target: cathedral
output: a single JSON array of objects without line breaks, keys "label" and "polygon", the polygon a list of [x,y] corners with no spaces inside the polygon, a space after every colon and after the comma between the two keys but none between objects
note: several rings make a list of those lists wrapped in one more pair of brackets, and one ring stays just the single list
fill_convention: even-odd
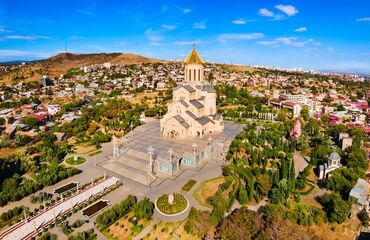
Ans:
[{"label": "cathedral", "polygon": [[222,132],[224,128],[224,122],[221,114],[217,113],[216,104],[216,91],[211,85],[204,80],[204,62],[194,47],[191,52],[184,61],[184,82],[176,87],[173,91],[173,101],[168,106],[168,111],[160,121],[161,131],[165,137],[174,139],[178,138],[197,137],[202,137],[208,133]]}]

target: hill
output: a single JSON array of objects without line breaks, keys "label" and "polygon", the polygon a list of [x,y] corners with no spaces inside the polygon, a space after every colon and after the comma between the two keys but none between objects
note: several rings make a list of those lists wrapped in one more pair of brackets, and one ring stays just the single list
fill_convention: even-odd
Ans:
[{"label": "hill", "polygon": [[51,78],[56,78],[65,73],[71,68],[78,68],[89,65],[98,64],[102,64],[108,62],[115,64],[138,64],[150,62],[157,62],[161,60],[149,58],[143,56],[130,53],[107,53],[85,54],[61,53],[57,55],[47,59],[30,62],[19,69],[0,74],[0,83],[8,84],[14,82],[14,78],[17,81],[32,81],[39,80],[43,75],[47,75]]}]

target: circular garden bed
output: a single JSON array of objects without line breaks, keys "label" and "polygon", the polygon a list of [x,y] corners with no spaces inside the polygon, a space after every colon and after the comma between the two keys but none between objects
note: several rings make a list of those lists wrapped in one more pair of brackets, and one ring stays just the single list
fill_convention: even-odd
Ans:
[{"label": "circular garden bed", "polygon": [[171,205],[169,202],[169,194],[164,194],[156,200],[155,204],[158,211],[163,214],[168,215],[173,215],[178,214],[184,212],[187,208],[189,204],[189,203],[186,197],[178,193],[174,193],[173,196],[173,201]]},{"label": "circular garden bed", "polygon": [[87,161],[86,160],[84,157],[80,156],[70,156],[72,157],[68,157],[65,161],[66,164],[74,166],[83,164]]}]

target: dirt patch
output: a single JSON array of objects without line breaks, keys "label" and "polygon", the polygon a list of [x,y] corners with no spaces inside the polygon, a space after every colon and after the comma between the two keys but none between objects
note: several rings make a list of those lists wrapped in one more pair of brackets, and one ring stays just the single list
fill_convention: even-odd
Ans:
[{"label": "dirt patch", "polygon": [[21,147],[19,148],[4,148],[0,149],[0,158],[8,157],[9,156],[13,154],[15,154],[22,151],[25,148]]},{"label": "dirt patch", "polygon": [[188,234],[184,229],[185,220],[181,222],[176,222],[172,223],[160,222],[153,227],[152,231],[147,234],[143,239],[146,240],[154,240],[158,239],[165,240],[182,239],[193,240],[198,240],[201,238]]},{"label": "dirt patch", "polygon": [[223,177],[218,177],[216,178],[204,181],[201,184],[194,192],[193,195],[196,200],[201,204],[205,206],[210,207],[208,203],[207,204],[207,199],[212,196],[217,192],[219,185],[225,182],[225,178]]},{"label": "dirt patch", "polygon": [[134,215],[134,213],[130,212],[130,213],[120,219],[113,224],[106,230],[102,233],[109,239],[124,240],[131,239],[134,237],[143,229],[151,222],[145,219],[142,219],[138,221],[136,226],[128,220],[131,219]]},{"label": "dirt patch", "polygon": [[252,67],[248,66],[234,65],[223,65],[221,66],[228,70],[232,71],[243,72],[247,71],[248,72],[254,72],[256,69]]},{"label": "dirt patch", "polygon": [[84,146],[78,145],[80,146],[76,146],[75,149],[75,153],[78,154],[87,154],[92,152],[96,150],[96,147],[94,145],[90,146]]},{"label": "dirt patch", "polygon": [[352,213],[351,218],[348,219],[343,223],[339,225],[337,224],[331,224],[325,223],[313,226],[308,228],[309,231],[313,233],[317,236],[320,236],[321,239],[326,240],[340,240],[355,239],[361,224],[356,215],[357,214],[353,214]]}]

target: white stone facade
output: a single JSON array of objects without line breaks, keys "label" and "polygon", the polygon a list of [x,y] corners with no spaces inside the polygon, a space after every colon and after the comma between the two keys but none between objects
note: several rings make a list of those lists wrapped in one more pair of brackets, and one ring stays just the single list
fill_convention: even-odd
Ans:
[{"label": "white stone facade", "polygon": [[185,61],[184,65],[185,80],[183,84],[176,87],[173,91],[173,102],[168,105],[168,112],[163,117],[160,122],[161,131],[164,136],[171,138],[201,137],[206,133],[223,132],[224,126],[222,115],[217,113],[216,104],[216,92],[213,87],[207,84],[204,80],[204,69],[203,62],[195,49],[194,48]]}]

